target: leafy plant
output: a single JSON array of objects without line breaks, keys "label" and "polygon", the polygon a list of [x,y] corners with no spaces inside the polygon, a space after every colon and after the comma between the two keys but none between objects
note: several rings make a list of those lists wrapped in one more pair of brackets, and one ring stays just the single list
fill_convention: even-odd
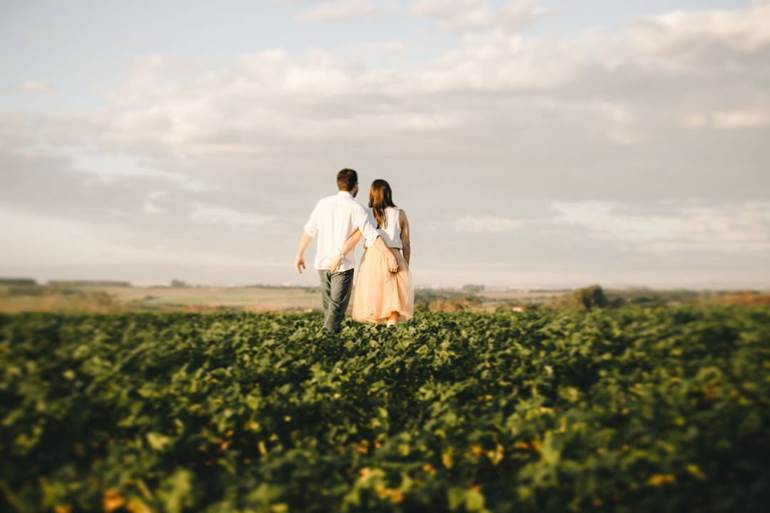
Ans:
[{"label": "leafy plant", "polygon": [[519,313],[425,313],[394,329],[347,323],[339,337],[324,336],[318,314],[154,313],[103,315],[24,314],[0,317],[0,510],[32,512],[252,512],[417,511],[560,512],[569,511],[668,512],[757,512],[770,503],[770,380],[770,312],[764,307],[627,308],[572,310],[534,309]]}]

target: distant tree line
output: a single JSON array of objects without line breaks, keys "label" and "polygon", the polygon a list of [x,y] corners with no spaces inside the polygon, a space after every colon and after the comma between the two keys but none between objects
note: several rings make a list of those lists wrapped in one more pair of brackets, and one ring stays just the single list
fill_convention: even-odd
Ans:
[{"label": "distant tree line", "polygon": [[81,287],[85,286],[98,287],[130,287],[133,285],[129,282],[125,281],[97,280],[49,280],[47,283],[52,286],[67,287]]},{"label": "distant tree line", "polygon": [[36,286],[38,282],[34,279],[28,278],[0,278],[0,284],[4,285],[13,286]]}]

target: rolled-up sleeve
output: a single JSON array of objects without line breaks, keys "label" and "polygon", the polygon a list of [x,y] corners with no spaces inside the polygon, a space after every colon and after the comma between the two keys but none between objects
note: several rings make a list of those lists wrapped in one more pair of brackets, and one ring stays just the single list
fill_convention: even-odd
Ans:
[{"label": "rolled-up sleeve", "polygon": [[310,216],[304,227],[304,230],[307,235],[314,237],[318,232],[318,217],[319,203],[315,207],[310,215]]},{"label": "rolled-up sleeve", "polygon": [[373,219],[363,207],[357,204],[354,213],[356,226],[359,228],[365,239],[373,242],[380,234]]}]

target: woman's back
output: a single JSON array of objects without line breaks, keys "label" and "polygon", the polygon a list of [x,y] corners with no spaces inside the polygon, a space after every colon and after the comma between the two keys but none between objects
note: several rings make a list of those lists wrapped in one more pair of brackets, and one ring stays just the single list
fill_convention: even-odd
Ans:
[{"label": "woman's back", "polygon": [[[403,245],[401,237],[400,214],[400,210],[396,207],[386,207],[384,214],[385,214],[386,226],[384,227],[379,226],[378,229],[383,240],[389,247],[396,248],[402,248]],[[374,240],[366,240],[366,247],[370,247],[374,244]]]}]

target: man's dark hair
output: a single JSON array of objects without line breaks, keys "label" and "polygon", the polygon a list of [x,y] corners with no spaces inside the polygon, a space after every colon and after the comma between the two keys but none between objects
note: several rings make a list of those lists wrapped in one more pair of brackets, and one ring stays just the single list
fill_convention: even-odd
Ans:
[{"label": "man's dark hair", "polygon": [[350,191],[358,184],[358,178],[356,170],[346,168],[339,171],[337,175],[337,185],[339,190],[344,191]]}]

